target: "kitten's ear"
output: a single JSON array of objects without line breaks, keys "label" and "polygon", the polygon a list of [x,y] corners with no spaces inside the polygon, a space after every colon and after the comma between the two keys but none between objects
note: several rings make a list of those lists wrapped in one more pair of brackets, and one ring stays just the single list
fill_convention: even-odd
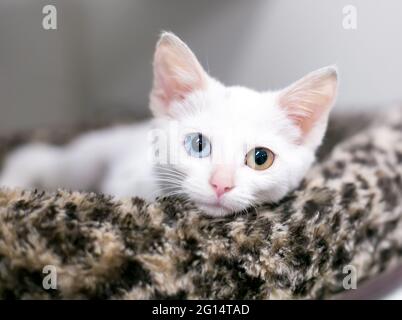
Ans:
[{"label": "kitten's ear", "polygon": [[197,90],[201,90],[206,87],[207,79],[207,74],[202,67],[193,53],[186,44],[173,34],[165,31],[161,36],[156,47],[153,64],[153,70],[154,74],[153,87],[150,98],[150,103],[151,109],[155,115],[169,115],[169,108],[171,103],[176,100],[183,100],[188,94]]},{"label": "kitten's ear", "polygon": [[280,92],[278,98],[278,105],[285,110],[289,118],[297,125],[301,132],[300,143],[308,143],[315,147],[320,144],[326,129],[329,113],[335,101],[338,83],[338,74],[336,66],[330,66],[315,71],[309,74]]}]

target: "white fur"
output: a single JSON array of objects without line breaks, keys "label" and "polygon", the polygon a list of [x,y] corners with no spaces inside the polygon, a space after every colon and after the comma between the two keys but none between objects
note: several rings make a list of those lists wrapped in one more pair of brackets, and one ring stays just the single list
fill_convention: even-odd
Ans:
[{"label": "white fur", "polygon": [[[154,94],[162,89],[155,84],[151,96],[151,108],[156,116],[155,120],[136,125],[118,127],[84,134],[68,145],[60,148],[43,145],[29,145],[17,150],[8,157],[0,178],[0,185],[26,187],[41,186],[45,188],[63,187],[87,190],[97,185],[100,191],[120,197],[139,196],[151,200],[160,195],[184,195],[208,215],[219,216],[241,211],[264,202],[276,202],[299,184],[314,160],[315,149],[320,144],[325,131],[329,112],[335,97],[334,93],[315,125],[301,140],[303,133],[289,115],[289,108],[280,104],[280,97],[287,91],[258,92],[242,87],[227,87],[206,75],[201,86],[191,91],[182,99],[172,100],[164,106]],[[219,162],[235,167],[235,187],[222,197],[218,206],[215,193],[209,182],[212,171]],[[192,132],[200,132],[210,139],[212,146],[212,155],[201,159],[188,156],[183,146],[184,136]],[[245,155],[251,149],[258,146],[267,147],[275,153],[275,159],[272,167],[262,171],[253,170],[245,164]],[[326,81],[330,79],[336,83],[335,70],[330,67],[315,73],[314,81]],[[164,33],[162,39],[167,37],[170,44],[184,46],[175,35]],[[154,133],[159,135],[157,150],[151,140]],[[170,157],[168,162],[160,163],[161,152]],[[305,116],[309,117],[314,110],[305,110],[309,106],[303,105]],[[307,97],[314,101],[314,87]],[[200,73],[200,65],[195,65],[193,69]],[[158,160],[153,155],[154,151],[159,151]],[[295,92],[295,87],[289,87],[291,92]],[[192,54],[185,45],[183,55],[187,50]],[[180,72],[190,74],[188,69]],[[293,108],[296,102],[292,99]]]}]

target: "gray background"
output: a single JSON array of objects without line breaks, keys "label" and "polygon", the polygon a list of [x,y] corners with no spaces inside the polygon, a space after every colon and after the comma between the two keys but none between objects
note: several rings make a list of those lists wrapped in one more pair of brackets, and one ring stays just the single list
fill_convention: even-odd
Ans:
[{"label": "gray background", "polygon": [[[115,116],[132,112],[139,116],[148,116],[147,103],[151,80],[151,62],[153,49],[159,33],[163,29],[175,32],[192,47],[205,67],[214,76],[228,84],[240,84],[260,89],[274,89],[282,87],[312,70],[328,64],[338,63],[341,74],[340,94],[336,110],[340,112],[359,110],[381,110],[402,100],[402,0],[364,0],[358,1],[318,0],[209,0],[205,1],[187,0],[61,0],[57,1],[25,0],[0,0],[0,132],[47,126],[67,125],[100,116]],[[45,31],[42,27],[42,6],[53,3],[58,8],[58,31]],[[358,13],[358,30],[343,30],[343,7],[349,4],[356,5]]]}]

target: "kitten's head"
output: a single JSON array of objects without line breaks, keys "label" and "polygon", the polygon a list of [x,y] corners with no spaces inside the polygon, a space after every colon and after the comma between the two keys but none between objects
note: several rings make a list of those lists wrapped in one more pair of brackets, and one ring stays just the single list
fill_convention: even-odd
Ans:
[{"label": "kitten's head", "polygon": [[258,92],[242,87],[227,87],[209,76],[204,70],[190,49],[177,37],[170,33],[163,33],[157,45],[154,60],[154,83],[150,98],[150,107],[167,136],[169,160],[158,168],[160,182],[167,194],[184,194],[209,215],[220,216],[239,211],[263,202],[273,202],[277,201],[298,185],[313,162],[316,149],[320,144],[326,129],[328,116],[335,99],[337,88],[337,72],[335,67],[327,67],[311,73],[283,90],[272,92]]}]

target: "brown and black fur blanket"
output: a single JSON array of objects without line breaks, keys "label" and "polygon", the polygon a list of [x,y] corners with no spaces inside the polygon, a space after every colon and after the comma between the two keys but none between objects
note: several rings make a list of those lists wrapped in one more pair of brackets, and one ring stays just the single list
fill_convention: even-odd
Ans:
[{"label": "brown and black fur blanket", "polygon": [[[279,203],[265,205],[246,214],[223,218],[206,218],[190,204],[185,204],[178,199],[166,198],[150,204],[136,198],[116,200],[107,195],[63,190],[53,191],[0,189],[0,298],[23,299],[76,298],[125,299],[227,299],[330,298],[344,290],[345,267],[352,266],[356,272],[358,286],[402,263],[402,109],[397,109],[385,117],[360,127],[364,121],[346,121],[339,119],[332,123],[320,159],[298,189],[291,193]],[[51,266],[57,273],[57,288],[44,289],[45,266]],[[26,139],[18,135],[0,140],[1,155]],[[54,141],[60,143],[57,135],[51,135]]]}]

